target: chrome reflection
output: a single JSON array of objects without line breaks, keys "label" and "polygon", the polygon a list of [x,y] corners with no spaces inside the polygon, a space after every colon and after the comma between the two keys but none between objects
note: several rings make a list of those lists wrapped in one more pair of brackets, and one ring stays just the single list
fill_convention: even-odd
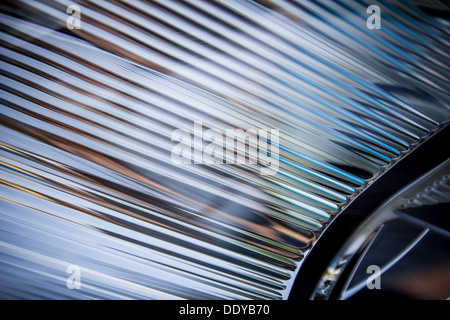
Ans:
[{"label": "chrome reflection", "polygon": [[[444,248],[447,256],[450,231],[442,218],[438,218],[433,206],[445,204],[445,216],[448,212],[448,203],[450,203],[450,159],[449,159],[413,182],[386,201],[369,216],[346,242],[330,264],[320,280],[311,298],[320,300],[329,298],[334,290],[340,290],[332,294],[339,299],[349,299],[363,291],[374,279],[379,278],[402,260],[417,246],[422,242],[427,235],[438,239]],[[434,291],[431,295],[422,284],[401,285],[416,294],[416,299],[445,299],[449,296],[448,279],[444,270],[439,271],[428,269],[421,270],[415,265],[410,265],[401,269],[402,277],[413,272],[422,273],[429,271],[428,280],[436,281],[436,274],[444,284],[441,292],[438,284]],[[426,253],[414,259],[415,263],[430,260],[434,266],[448,266],[450,262],[449,258],[444,258],[439,261],[430,258]],[[379,271],[370,275],[361,275],[365,265],[371,264],[365,260],[382,264]],[[390,244],[390,250],[384,249],[384,255],[373,253],[376,240],[379,246],[383,241]],[[426,207],[422,217],[410,209],[418,207]],[[344,280],[340,279],[348,269],[350,270]],[[338,280],[342,281],[343,285],[335,288]],[[394,236],[395,233],[403,233],[402,237]],[[387,228],[395,231],[382,233]],[[427,247],[427,251],[433,251],[434,248]],[[414,276],[411,276],[410,283],[414,281]],[[417,294],[418,289],[424,291]],[[437,242],[433,242],[435,247]]]},{"label": "chrome reflection", "polygon": [[[201,299],[286,299],[301,262],[326,225],[358,194],[383,172],[444,125],[449,119],[448,36],[445,25],[405,3],[383,3],[383,33],[366,29],[366,1],[108,1],[4,1],[0,6],[1,181],[0,294],[4,298]],[[274,128],[280,130],[278,175],[264,176],[250,167],[230,165],[174,165],[171,161],[171,133],[177,129],[190,129],[197,120],[209,128],[225,129]],[[81,267],[82,290],[71,290],[66,287],[67,267],[73,265]],[[76,3],[81,11],[81,29],[67,29],[67,7]]]}]

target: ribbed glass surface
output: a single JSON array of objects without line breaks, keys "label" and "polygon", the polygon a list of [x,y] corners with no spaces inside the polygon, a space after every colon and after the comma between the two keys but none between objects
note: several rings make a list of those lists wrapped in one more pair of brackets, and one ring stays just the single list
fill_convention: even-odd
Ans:
[{"label": "ribbed glass surface", "polygon": [[[0,297],[26,299],[282,299],[287,298],[297,270],[323,229],[351,200],[394,163],[447,123],[449,116],[449,30],[447,21],[432,18],[405,1],[381,2],[381,29],[367,28],[369,1],[188,1],[155,0],[151,1],[3,1],[0,7]],[[226,164],[175,164],[170,156],[177,142],[170,138],[178,128],[193,132],[196,122],[209,129],[278,129],[280,142],[269,141],[279,149],[279,165],[276,174],[262,175],[257,166]],[[80,9],[81,29],[69,28],[67,8],[75,3]],[[68,266],[80,267],[81,288],[68,289]]]}]

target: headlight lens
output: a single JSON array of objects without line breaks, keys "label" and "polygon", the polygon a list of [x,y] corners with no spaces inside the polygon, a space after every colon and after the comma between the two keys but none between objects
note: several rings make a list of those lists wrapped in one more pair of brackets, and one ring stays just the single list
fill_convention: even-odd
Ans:
[{"label": "headlight lens", "polygon": [[[367,2],[201,1],[23,1],[2,2],[0,27],[1,139],[0,229],[1,297],[15,298],[286,299],[302,261],[324,229],[365,188],[428,137],[443,128],[449,119],[448,38],[444,23],[407,4],[381,4],[382,29],[367,28]],[[205,140],[196,141],[196,124],[202,124],[201,137],[209,130],[224,138],[227,130],[256,131],[260,138],[256,150],[273,162],[268,164],[259,159],[254,165],[174,163],[173,151],[179,141],[172,140],[175,131],[191,136],[193,154],[207,146]],[[65,286],[72,269],[81,271],[81,289]],[[221,150],[232,158],[253,145],[245,141],[233,150]],[[274,164],[274,174],[262,175],[261,169]],[[280,136],[263,136],[274,129]]]}]

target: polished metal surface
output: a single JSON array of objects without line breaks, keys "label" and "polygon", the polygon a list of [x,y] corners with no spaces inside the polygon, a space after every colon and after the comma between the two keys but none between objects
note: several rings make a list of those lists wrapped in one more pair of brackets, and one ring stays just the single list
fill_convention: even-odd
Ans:
[{"label": "polished metal surface", "polygon": [[[373,30],[366,27],[368,1],[105,1],[2,1],[0,17],[0,162],[0,294],[1,298],[62,299],[286,299],[301,263],[327,224],[376,178],[447,123],[449,116],[449,33],[445,22],[426,15],[420,9],[402,1],[381,3],[382,28]],[[242,165],[173,164],[171,157],[173,131],[181,128],[190,131],[199,120],[208,129],[279,129],[279,168],[275,175],[261,175],[258,168]],[[68,266],[81,267],[81,289],[69,289],[66,284]],[[81,29],[69,29],[67,8],[75,3],[80,9]]]},{"label": "polished metal surface", "polygon": [[[336,255],[319,281],[312,298],[320,300],[330,298],[333,290],[340,290],[335,294],[338,299],[350,299],[367,288],[367,283],[383,278],[385,273],[397,266],[408,256],[409,260],[405,266],[400,267],[393,278],[399,278],[387,284],[397,287],[395,291],[411,291],[416,295],[415,299],[447,299],[450,295],[448,268],[450,261],[448,254],[448,248],[450,237],[447,220],[450,199],[450,158],[443,163],[412,182],[387,200],[369,216],[355,231],[349,238]],[[411,252],[422,243],[425,238],[436,238],[428,244],[424,245],[425,249],[414,257]],[[423,277],[428,273],[426,281],[441,282],[442,286],[434,284],[435,288],[423,284],[423,279],[414,284],[414,278]],[[379,267],[379,272],[368,275],[363,267],[371,263],[377,263],[370,265]],[[419,207],[424,209],[421,217],[410,209]],[[343,285],[339,289],[334,288],[342,276]],[[437,260],[433,251],[440,251]],[[435,205],[446,205],[438,210]],[[350,271],[347,276],[343,275],[346,269]],[[428,265],[439,266],[439,270]],[[404,281],[408,274],[411,279]]]}]

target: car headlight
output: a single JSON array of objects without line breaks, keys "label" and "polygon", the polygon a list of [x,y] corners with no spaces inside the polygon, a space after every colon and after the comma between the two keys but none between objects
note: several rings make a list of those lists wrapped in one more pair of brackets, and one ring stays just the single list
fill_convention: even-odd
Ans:
[{"label": "car headlight", "polygon": [[444,128],[449,119],[448,40],[445,20],[428,16],[413,5],[401,2],[379,4],[380,16],[367,11],[370,3],[365,1],[66,1],[20,1],[2,2],[0,17],[1,172],[0,197],[0,296],[5,298],[202,299],[287,299],[296,277],[316,242],[330,223],[379,177],[426,140]]}]

